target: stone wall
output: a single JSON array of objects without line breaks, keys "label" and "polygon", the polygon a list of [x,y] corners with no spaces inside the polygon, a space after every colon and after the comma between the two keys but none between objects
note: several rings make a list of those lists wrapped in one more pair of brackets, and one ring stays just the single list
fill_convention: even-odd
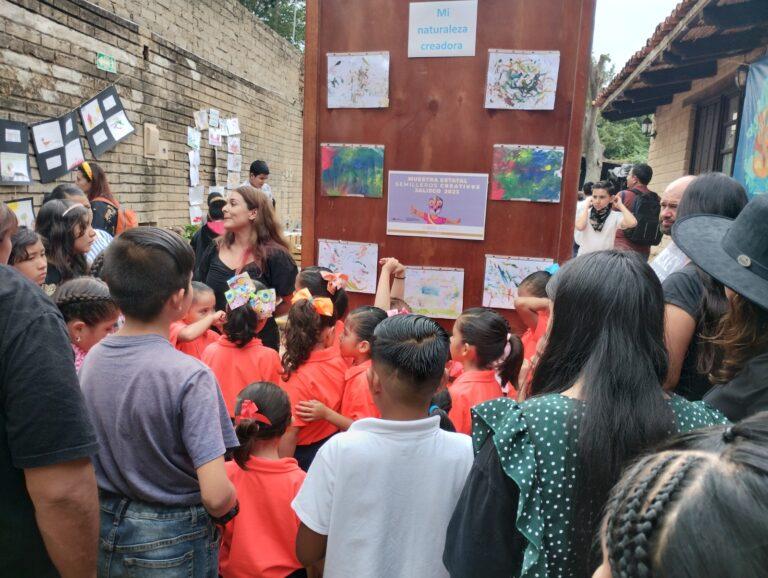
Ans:
[{"label": "stone wall", "polygon": [[[188,223],[188,163],[185,128],[193,124],[193,111],[204,108],[218,108],[223,117],[237,116],[240,121],[243,156],[242,180],[246,180],[249,161],[260,158],[270,163],[271,183],[283,222],[291,226],[300,223],[303,78],[301,53],[246,11],[236,0],[157,0],[149,3],[138,0],[99,0],[94,4],[81,0],[0,0],[0,117],[31,123],[60,115],[80,105],[117,79],[116,87],[136,132],[99,159],[121,201],[137,211],[141,222],[167,226]],[[34,185],[0,187],[0,200],[33,195],[38,205],[42,194],[57,183],[40,184],[34,157],[30,155]],[[156,124],[161,138],[169,143],[168,160],[151,159],[144,156],[143,124]],[[201,152],[201,185],[213,185],[213,150],[205,137]],[[118,63],[118,75],[97,70],[95,60],[98,52],[114,56]],[[82,138],[86,159],[93,160],[86,141]],[[72,180],[71,174],[60,180]]]}]

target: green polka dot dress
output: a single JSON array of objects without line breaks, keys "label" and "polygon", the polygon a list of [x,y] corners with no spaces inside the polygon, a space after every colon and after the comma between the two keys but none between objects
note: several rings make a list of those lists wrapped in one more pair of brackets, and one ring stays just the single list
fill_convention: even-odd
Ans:
[{"label": "green polka dot dress", "polygon": [[[516,528],[527,541],[520,578],[563,578],[575,576],[567,567],[572,499],[575,479],[572,465],[577,457],[576,449],[578,424],[584,411],[584,402],[558,394],[532,398],[520,404],[508,398],[499,398],[473,407],[473,441],[476,453],[491,435],[505,474],[514,481],[519,490]],[[669,401],[675,417],[678,431],[683,432],[729,422],[722,414],[702,402],[690,402],[678,396],[672,396]]]}]

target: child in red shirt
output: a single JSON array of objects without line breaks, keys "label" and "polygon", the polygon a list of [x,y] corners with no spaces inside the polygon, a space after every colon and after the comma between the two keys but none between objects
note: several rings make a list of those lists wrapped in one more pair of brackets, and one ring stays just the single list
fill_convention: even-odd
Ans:
[{"label": "child in red shirt", "polygon": [[551,277],[549,271],[538,271],[526,277],[518,287],[518,295],[515,301],[515,308],[520,318],[528,328],[522,337],[525,361],[530,362],[536,353],[539,340],[547,333],[550,311],[550,301],[547,296],[546,287]]},{"label": "child in red shirt", "polygon": [[291,421],[291,407],[287,393],[273,383],[257,382],[246,387],[237,398],[236,432],[241,445],[234,452],[234,460],[226,464],[227,476],[236,489],[240,508],[239,514],[226,525],[223,532],[219,558],[219,572],[223,578],[284,578],[303,568],[295,555],[296,537],[300,522],[290,507],[306,476],[293,458],[280,458],[278,451],[279,442]]},{"label": "child in red shirt", "polygon": [[334,327],[337,320],[334,311],[334,305],[330,298],[314,297],[306,288],[294,294],[284,332],[283,387],[289,394],[294,413],[293,421],[281,443],[281,456],[295,456],[301,468],[307,470],[319,448],[334,434],[338,432],[338,427],[325,420],[306,422],[298,415],[297,409],[301,401],[318,400],[336,412],[340,409],[347,364],[339,354],[339,350],[335,345]]},{"label": "child in red shirt", "polygon": [[345,373],[345,383],[340,412],[334,411],[319,400],[301,401],[296,408],[297,415],[305,422],[312,422],[318,420],[326,420],[342,430],[347,430],[353,421],[369,417],[380,418],[381,414],[375,405],[370,391],[367,372],[371,366],[370,354],[374,330],[379,323],[387,318],[387,313],[377,307],[363,306],[354,310],[349,314],[340,343],[341,356],[353,359],[353,366]]},{"label": "child in red shirt", "polygon": [[451,399],[451,409],[448,415],[455,427],[457,432],[471,434],[472,421],[470,409],[475,405],[504,395],[501,384],[510,384],[510,389],[508,393],[511,397],[516,395],[515,387],[522,362],[522,344],[520,338],[513,334],[507,321],[497,312],[487,308],[472,308],[463,312],[454,325],[450,343],[450,351],[453,360],[462,363],[464,371],[448,388]]},{"label": "child in red shirt", "polygon": [[[253,292],[252,302],[229,302],[226,322],[223,327],[224,335],[218,337],[215,342],[207,346],[200,359],[210,367],[217,379],[230,415],[234,417],[235,402],[240,391],[250,383],[261,381],[277,383],[282,370],[279,355],[274,349],[264,346],[256,336],[262,330],[274,311],[276,303],[274,290],[268,290],[261,282],[251,281]],[[232,292],[227,291],[227,296],[235,297]]]},{"label": "child in red shirt", "polygon": [[191,306],[182,320],[172,323],[170,327],[170,342],[177,349],[200,360],[206,347],[217,340],[219,335],[210,329],[212,325],[224,323],[225,313],[221,311],[215,311],[215,296],[213,290],[204,283],[193,281],[192,286],[193,298]]},{"label": "child in red shirt", "polygon": [[[348,306],[348,296],[345,289],[349,278],[345,275],[333,273],[328,267],[311,266],[301,270],[296,278],[295,284],[296,292],[306,288],[313,296],[329,298],[333,303],[336,320],[335,327],[335,339],[334,346],[339,349],[341,337],[344,331],[344,320]],[[347,363],[350,367],[353,360],[346,358]]]}]

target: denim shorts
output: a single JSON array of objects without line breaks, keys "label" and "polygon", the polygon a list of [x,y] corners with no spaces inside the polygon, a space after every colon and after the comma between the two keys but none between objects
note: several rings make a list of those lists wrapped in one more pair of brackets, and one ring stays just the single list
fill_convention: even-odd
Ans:
[{"label": "denim shorts", "polygon": [[100,538],[98,576],[102,578],[218,578],[219,531],[202,505],[188,506],[167,506],[136,501],[110,493],[100,492]]}]

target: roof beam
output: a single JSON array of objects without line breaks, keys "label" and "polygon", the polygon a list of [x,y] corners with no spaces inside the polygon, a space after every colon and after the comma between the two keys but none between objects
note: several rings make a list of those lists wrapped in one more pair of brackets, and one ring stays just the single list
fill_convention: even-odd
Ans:
[{"label": "roof beam", "polygon": [[744,32],[729,34],[718,34],[705,38],[687,42],[675,43],[669,48],[673,55],[678,56],[684,62],[694,59],[709,58],[714,58],[733,53],[756,48],[766,32],[761,30],[750,30]]},{"label": "roof beam", "polygon": [[673,101],[674,95],[664,95],[659,97],[638,102],[628,101],[630,100],[613,101],[613,108],[618,111],[624,112],[636,109],[642,109],[644,110],[648,108],[654,109],[658,106],[661,106],[669,104]]},{"label": "roof beam", "polygon": [[712,5],[708,6],[704,9],[703,16],[706,23],[713,25],[719,28],[735,28],[747,26],[753,26],[761,22],[768,21],[768,4],[762,0],[754,0],[752,1],[722,6]]},{"label": "roof beam", "polygon": [[629,89],[624,91],[624,96],[628,101],[636,102],[648,100],[652,100],[658,97],[663,97],[690,90],[692,86],[691,80],[679,83],[662,86],[652,86],[635,89]]},{"label": "roof beam", "polygon": [[708,77],[716,75],[718,70],[717,61],[708,61],[701,63],[669,69],[651,70],[641,73],[640,80],[646,84],[660,86],[674,84],[684,81]]}]

